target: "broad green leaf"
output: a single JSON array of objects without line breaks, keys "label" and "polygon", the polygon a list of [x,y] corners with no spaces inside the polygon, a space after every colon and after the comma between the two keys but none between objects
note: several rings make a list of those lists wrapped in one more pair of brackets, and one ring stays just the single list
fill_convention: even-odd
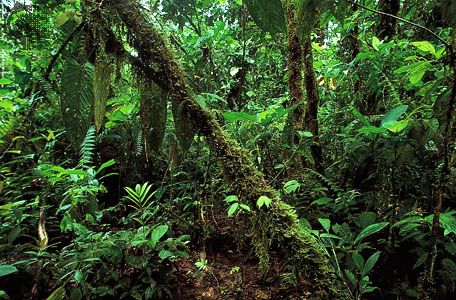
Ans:
[{"label": "broad green leaf", "polygon": [[7,78],[1,78],[0,81],[0,85],[7,85],[13,83],[13,81]]},{"label": "broad green leaf", "polygon": [[55,24],[57,27],[61,27],[63,25],[70,19],[67,13],[63,12],[62,12],[58,14],[55,19]]},{"label": "broad green leaf", "polygon": [[392,121],[396,121],[407,111],[408,107],[408,105],[401,105],[387,112],[384,116],[381,121],[381,123],[382,127],[384,123]]},{"label": "broad green leaf", "polygon": [[374,223],[376,219],[376,214],[372,212],[365,212],[361,214],[360,214],[358,218],[359,226],[360,224],[361,228],[365,228],[370,225]]},{"label": "broad green leaf", "polygon": [[361,134],[369,135],[367,134],[387,134],[388,131],[384,128],[374,126],[370,125],[371,126],[364,126],[357,131]]},{"label": "broad green leaf", "polygon": [[327,232],[329,232],[331,225],[331,221],[328,219],[322,218],[318,218],[318,220],[322,226],[325,230]]},{"label": "broad green leaf", "polygon": [[251,210],[249,206],[245,204],[240,204],[240,206],[242,209],[250,212]]},{"label": "broad green leaf", "polygon": [[342,238],[336,235],[327,233],[324,233],[320,234],[320,237],[323,238],[338,239],[338,240],[342,239]]},{"label": "broad green leaf", "polygon": [[264,205],[268,208],[269,208],[272,202],[272,199],[268,198],[270,197],[264,196],[260,196],[257,201],[257,205],[259,209],[260,208]]},{"label": "broad green leaf", "polygon": [[402,131],[405,127],[406,128],[409,122],[409,120],[403,120],[399,121],[388,121],[382,124],[382,128],[383,127],[394,133],[398,133]]},{"label": "broad green leaf", "polygon": [[344,271],[347,277],[352,284],[352,285],[356,285],[356,280],[354,275],[349,269],[345,269]]},{"label": "broad green leaf", "polygon": [[0,267],[0,277],[1,277],[14,273],[18,271],[16,267],[12,265],[6,264],[1,264]]},{"label": "broad green leaf", "polygon": [[96,174],[98,174],[105,169],[115,164],[117,162],[113,159],[112,158],[111,160],[104,162],[99,168],[96,172]]},{"label": "broad green leaf", "polygon": [[161,250],[158,255],[160,258],[161,259],[163,260],[172,256],[173,256],[173,253],[171,251],[167,250]]},{"label": "broad green leaf", "polygon": [[419,69],[417,70],[412,70],[409,75],[409,79],[412,84],[414,84],[418,83],[422,79],[426,72],[426,70]]},{"label": "broad green leaf", "polygon": [[325,205],[329,203],[333,202],[333,199],[327,197],[323,197],[321,198],[320,198],[316,200],[311,203],[311,207],[313,205]]},{"label": "broad green leaf", "polygon": [[409,223],[418,223],[425,222],[426,220],[426,219],[420,216],[411,216],[413,217],[408,217],[399,221],[393,225],[392,224],[392,228],[401,226],[402,225]]},{"label": "broad green leaf", "polygon": [[298,130],[297,133],[300,136],[298,137],[305,138],[310,138],[314,136],[311,132],[307,131],[302,131]]},{"label": "broad green leaf", "polygon": [[230,70],[230,74],[231,76],[235,76],[240,70],[240,68],[238,67],[232,67]]},{"label": "broad green leaf", "polygon": [[370,126],[370,124],[369,120],[365,116],[361,114],[357,108],[353,108],[352,111],[353,115],[360,121],[361,121],[363,125],[368,126]]},{"label": "broad green leaf", "polygon": [[285,193],[289,194],[296,191],[301,185],[298,181],[294,180],[292,180],[285,183],[284,188]]},{"label": "broad green leaf", "polygon": [[286,28],[285,16],[284,11],[281,0],[243,0],[250,14],[257,25],[259,27],[264,31],[269,32],[274,35],[275,33],[285,32]]},{"label": "broad green leaf", "polygon": [[418,41],[416,42],[412,42],[412,45],[416,47],[420,50],[426,52],[428,52],[436,56],[436,52],[435,48],[432,43],[431,43],[427,41]]},{"label": "broad green leaf", "polygon": [[356,244],[365,238],[380,231],[386,227],[387,225],[388,227],[389,222],[380,222],[382,223],[378,223],[370,225],[361,231],[355,239],[354,242],[354,244]]},{"label": "broad green leaf", "polygon": [[352,255],[352,259],[355,265],[359,271],[362,271],[364,267],[364,258],[357,252],[353,252]]},{"label": "broad green leaf", "polygon": [[257,119],[258,119],[256,114],[252,114],[245,112],[226,112],[224,113],[223,114],[224,118],[229,122],[244,121],[246,120],[251,121],[257,121]]},{"label": "broad green leaf", "polygon": [[237,210],[239,206],[239,203],[235,202],[237,203],[234,203],[229,207],[228,212],[228,216],[231,217]]},{"label": "broad green leaf", "polygon": [[169,228],[167,225],[161,225],[153,229],[151,236],[151,246],[154,248],[158,241],[165,235]]},{"label": "broad green leaf", "polygon": [[235,195],[231,195],[227,196],[224,200],[225,202],[230,203],[236,201],[238,201],[238,197]]},{"label": "broad green leaf", "polygon": [[74,279],[79,283],[83,282],[84,281],[84,277],[80,270],[76,270],[75,274],[74,275]]},{"label": "broad green leaf", "polygon": [[381,42],[375,35],[372,39],[372,44],[373,48],[377,51],[379,51],[379,47],[377,46],[381,45]]},{"label": "broad green leaf", "polygon": [[362,274],[363,276],[369,273],[375,265],[377,262],[379,258],[381,252],[378,251],[371,255],[366,262],[362,270]]}]

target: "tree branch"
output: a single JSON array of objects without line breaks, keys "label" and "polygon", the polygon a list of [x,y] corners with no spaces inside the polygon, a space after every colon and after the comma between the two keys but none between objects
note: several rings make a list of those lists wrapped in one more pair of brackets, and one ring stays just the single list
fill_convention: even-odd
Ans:
[{"label": "tree branch", "polygon": [[433,36],[441,42],[447,47],[450,47],[450,44],[435,33],[429,29],[421,25],[415,23],[406,19],[391,14],[376,10],[350,0],[344,0],[344,1],[353,5],[355,5],[361,8],[374,13],[392,18],[398,20],[414,27],[418,28],[427,32]]}]

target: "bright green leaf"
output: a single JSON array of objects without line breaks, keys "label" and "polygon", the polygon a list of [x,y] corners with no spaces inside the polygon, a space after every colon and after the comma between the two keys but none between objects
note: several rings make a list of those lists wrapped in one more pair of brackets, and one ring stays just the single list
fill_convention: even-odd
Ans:
[{"label": "bright green leaf", "polygon": [[379,258],[380,254],[380,252],[374,252],[376,253],[372,254],[366,262],[362,270],[362,275],[364,275],[368,274],[375,265],[377,262]]},{"label": "bright green leaf", "polygon": [[169,228],[167,225],[161,225],[153,229],[151,236],[151,246],[154,247],[155,247],[156,243],[165,235]]},{"label": "bright green leaf", "polygon": [[329,232],[331,225],[331,221],[328,219],[322,218],[318,218],[318,220],[325,230],[327,232]]},{"label": "bright green leaf", "polygon": [[18,271],[16,267],[12,265],[6,264],[1,264],[0,267],[0,277],[1,277],[14,273]]},{"label": "bright green leaf", "polygon": [[235,213],[239,206],[239,203],[235,202],[237,203],[234,203],[229,207],[228,212],[228,216],[230,217]]},{"label": "bright green leaf", "polygon": [[259,209],[260,208],[264,205],[268,208],[269,208],[272,202],[272,201],[269,197],[265,196],[260,196],[257,201],[257,205]]},{"label": "bright green leaf", "polygon": [[387,225],[388,227],[389,222],[380,222],[382,223],[378,223],[370,225],[361,231],[355,239],[354,242],[354,244],[356,244],[365,238],[380,231],[386,227]]},{"label": "bright green leaf", "polygon": [[431,43],[427,41],[418,41],[416,42],[412,42],[412,45],[416,47],[420,50],[426,52],[428,52],[436,56],[436,52],[435,48],[432,43]]}]

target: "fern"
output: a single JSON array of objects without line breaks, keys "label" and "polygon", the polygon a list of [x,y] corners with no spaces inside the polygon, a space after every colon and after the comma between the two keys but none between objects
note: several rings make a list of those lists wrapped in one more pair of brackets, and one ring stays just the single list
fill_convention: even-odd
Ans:
[{"label": "fern", "polygon": [[87,167],[88,166],[93,162],[93,158],[95,149],[96,137],[96,131],[95,126],[91,126],[88,130],[83,141],[80,146],[80,159],[77,168]]},{"label": "fern", "polygon": [[324,182],[325,182],[328,187],[330,187],[333,191],[339,195],[344,192],[343,191],[343,190],[337,186],[337,184],[328,178],[321,174],[311,169],[308,168],[304,169],[308,171],[317,177]]},{"label": "fern", "polygon": [[139,130],[137,135],[136,142],[136,156],[139,157],[143,152],[143,134],[141,130]]},{"label": "fern", "polygon": [[16,119],[15,118],[11,116],[11,118],[5,119],[0,119],[0,150],[4,150],[6,146],[5,146],[7,142],[6,142],[8,134],[14,129],[16,123]]},{"label": "fern", "polygon": [[93,114],[93,101],[94,97],[93,93],[94,81],[94,66],[88,62],[84,66],[80,66],[78,62],[73,59],[67,59],[65,62],[64,69],[62,75],[61,87],[62,91],[61,100],[61,110],[64,125],[74,147],[77,148],[83,140],[86,133],[90,127]]}]

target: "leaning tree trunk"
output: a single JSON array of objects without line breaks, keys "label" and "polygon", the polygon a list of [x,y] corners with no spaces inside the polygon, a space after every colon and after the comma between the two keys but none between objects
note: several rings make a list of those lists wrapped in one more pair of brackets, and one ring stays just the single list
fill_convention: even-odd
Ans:
[{"label": "leaning tree trunk", "polygon": [[298,281],[303,294],[308,293],[323,299],[347,299],[347,293],[342,284],[337,278],[328,260],[316,244],[312,237],[301,228],[294,210],[291,206],[284,203],[266,181],[261,173],[256,170],[246,151],[239,146],[235,141],[231,140],[221,128],[215,118],[197,104],[180,68],[171,54],[162,37],[148,21],[138,0],[105,0],[101,4],[107,18],[118,16],[127,29],[129,41],[138,54],[134,65],[143,72],[143,80],[153,81],[168,93],[174,102],[179,105],[193,125],[206,138],[208,145],[221,161],[225,178],[241,199],[249,201],[251,207],[256,207],[256,200],[261,196],[267,196],[273,199],[270,209],[259,209],[253,212],[251,220],[252,230],[252,242],[263,272],[268,271],[270,250],[271,245],[277,246],[288,265],[293,268],[298,277]]}]

